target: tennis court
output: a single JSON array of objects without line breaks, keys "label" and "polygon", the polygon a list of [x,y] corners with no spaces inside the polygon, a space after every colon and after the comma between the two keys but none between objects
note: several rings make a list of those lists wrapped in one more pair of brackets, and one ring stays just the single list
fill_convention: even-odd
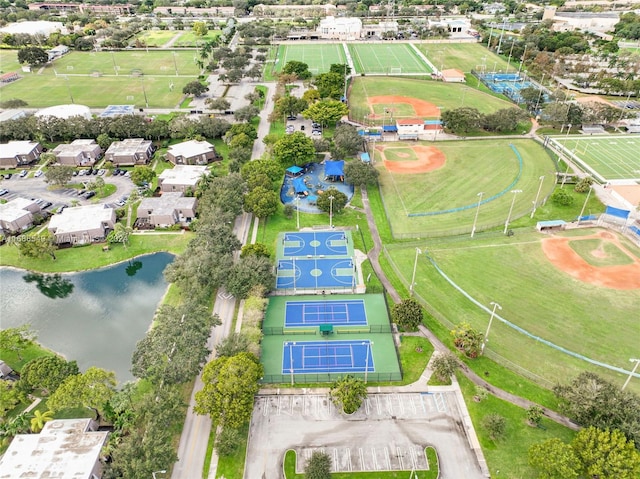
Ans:
[{"label": "tennis court", "polygon": [[615,136],[609,135],[607,136],[561,137],[551,138],[551,144],[564,151],[566,155],[574,159],[588,172],[601,182],[617,180],[640,180],[640,156],[638,152],[640,145],[640,135],[633,135]]},{"label": "tennis court", "polygon": [[320,259],[316,258],[298,259],[294,258],[290,259],[278,260],[277,271],[276,289],[283,289],[312,288],[316,289],[336,287],[347,287],[351,286],[355,287],[355,268],[351,259]]},{"label": "tennis court", "polygon": [[344,256],[348,255],[348,238],[344,232],[301,232],[297,233],[284,233],[283,242],[283,257],[302,256],[326,256],[337,255]]},{"label": "tennis court", "polygon": [[274,70],[279,72],[289,61],[299,61],[307,64],[311,73],[315,75],[328,72],[332,64],[346,64],[346,58],[344,49],[341,43],[333,44],[309,44],[291,45],[293,44],[280,45],[278,51]]},{"label": "tennis court", "polygon": [[341,340],[339,341],[291,341],[283,343],[283,351],[282,374],[344,373],[361,372],[375,372],[372,350],[372,343],[368,340]]},{"label": "tennis court", "polygon": [[364,300],[346,300],[338,301],[330,300],[322,301],[287,301],[285,308],[285,327],[300,327],[304,326],[325,324],[354,326],[359,325],[367,325],[367,321]]},{"label": "tennis court", "polygon": [[429,66],[413,49],[410,44],[404,43],[389,44],[385,43],[381,44],[371,44],[349,43],[348,46],[357,73],[374,74],[409,74],[426,75],[432,73],[432,69]]}]

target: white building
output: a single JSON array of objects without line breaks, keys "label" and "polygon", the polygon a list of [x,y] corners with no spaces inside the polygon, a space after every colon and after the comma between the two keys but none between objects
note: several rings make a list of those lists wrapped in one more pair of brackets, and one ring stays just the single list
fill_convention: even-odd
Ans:
[{"label": "white building", "polygon": [[196,190],[195,189],[198,183],[204,175],[208,174],[207,166],[183,165],[177,165],[173,168],[164,170],[158,177],[158,185],[163,192],[184,192],[188,189]]},{"label": "white building", "polygon": [[35,113],[35,116],[40,118],[49,117],[53,117],[63,119],[67,119],[76,116],[81,116],[88,120],[92,118],[91,110],[88,106],[73,104],[67,104],[65,105],[58,105],[42,109]]},{"label": "white building", "polygon": [[103,475],[100,460],[100,453],[107,440],[108,432],[97,431],[97,425],[92,419],[78,419],[53,420],[46,423],[39,434],[17,434],[0,460],[0,478],[5,479],[42,478],[71,479],[98,479]]},{"label": "white building", "polygon": [[166,156],[167,160],[176,165],[204,165],[218,158],[214,145],[206,141],[190,140],[169,147]]},{"label": "white building", "polygon": [[58,31],[64,34],[69,33],[62,22],[40,21],[23,21],[25,22],[11,23],[4,27],[0,28],[0,32],[12,34],[28,34],[33,35],[40,34],[48,37],[50,34]]},{"label": "white building", "polygon": [[48,228],[49,231],[55,236],[57,245],[66,243],[75,244],[85,244],[103,241],[106,237],[109,231],[113,229],[116,222],[116,217],[115,210],[103,204],[90,205],[67,208],[61,213],[52,216]]},{"label": "white building", "polygon": [[602,33],[612,31],[620,19],[620,13],[611,11],[603,12],[571,12],[557,11],[555,6],[546,6],[544,10],[543,20],[551,19],[553,22],[553,29],[556,31],[571,31],[578,30],[598,33]]},{"label": "white building", "polygon": [[396,124],[398,137],[398,140],[418,140],[420,135],[424,130],[424,120],[420,118],[406,118],[396,120]]},{"label": "white building", "polygon": [[362,22],[359,18],[345,17],[334,17],[330,16],[321,20],[319,26],[317,27],[317,31],[321,39],[331,39],[345,41],[352,40],[356,40],[362,37]]}]

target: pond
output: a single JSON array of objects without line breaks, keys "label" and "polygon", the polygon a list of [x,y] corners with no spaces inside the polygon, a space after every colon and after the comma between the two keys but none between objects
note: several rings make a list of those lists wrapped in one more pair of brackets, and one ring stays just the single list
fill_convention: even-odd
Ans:
[{"label": "pond", "polygon": [[72,274],[41,274],[6,268],[0,268],[0,315],[2,328],[6,328],[29,324],[37,333],[39,343],[71,360],[76,360],[81,370],[94,366],[114,371],[120,384],[133,378],[130,372],[132,355],[137,341],[143,338],[149,328],[156,309],[167,288],[162,272],[173,259],[173,255],[166,253],[155,253],[102,269]]}]

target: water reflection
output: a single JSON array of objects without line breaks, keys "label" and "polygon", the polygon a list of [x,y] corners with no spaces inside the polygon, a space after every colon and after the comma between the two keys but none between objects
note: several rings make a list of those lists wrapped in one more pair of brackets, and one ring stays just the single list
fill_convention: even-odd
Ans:
[{"label": "water reflection", "polygon": [[127,276],[131,277],[135,276],[138,271],[142,268],[143,264],[141,261],[137,260],[129,260],[127,267],[125,269]]},{"label": "water reflection", "polygon": [[35,282],[38,289],[42,294],[49,298],[55,299],[58,298],[65,298],[73,292],[74,286],[72,282],[69,279],[63,278],[61,274],[45,275],[31,272],[23,276],[24,281],[28,283]]}]

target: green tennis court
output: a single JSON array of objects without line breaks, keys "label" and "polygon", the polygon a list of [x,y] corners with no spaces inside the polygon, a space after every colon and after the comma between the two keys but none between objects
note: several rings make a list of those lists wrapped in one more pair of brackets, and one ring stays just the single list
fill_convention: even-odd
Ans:
[{"label": "green tennis court", "polygon": [[315,75],[328,72],[332,64],[342,64],[346,63],[346,58],[343,46],[340,42],[333,44],[316,44],[280,45],[275,62],[274,71],[278,72],[290,61],[299,61],[307,64],[311,73]]},{"label": "green tennis court", "polygon": [[419,55],[410,44],[404,43],[387,43],[373,44],[349,43],[348,47],[357,73],[374,74],[407,74],[426,75],[432,73],[432,69]]}]

